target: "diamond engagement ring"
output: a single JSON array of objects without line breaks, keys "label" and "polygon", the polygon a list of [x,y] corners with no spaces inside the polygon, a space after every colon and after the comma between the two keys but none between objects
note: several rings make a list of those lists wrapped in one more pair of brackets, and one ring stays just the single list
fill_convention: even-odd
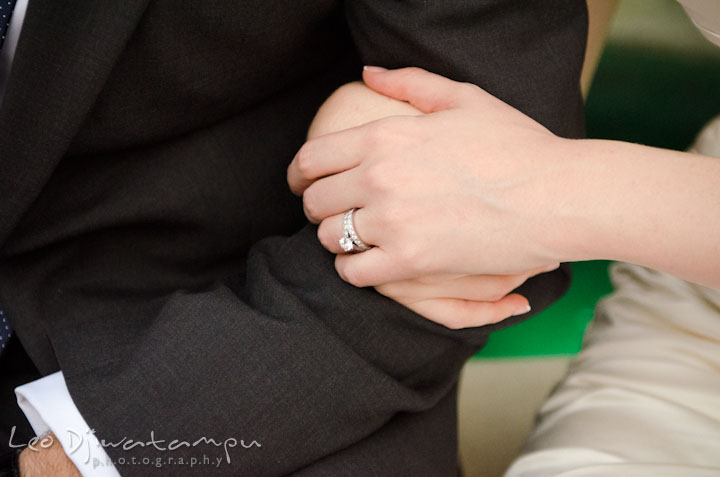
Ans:
[{"label": "diamond engagement ring", "polygon": [[343,236],[339,239],[339,243],[343,250],[348,253],[353,252],[363,252],[372,248],[366,244],[360,239],[355,231],[353,221],[353,214],[357,209],[353,208],[344,213],[343,228]]}]

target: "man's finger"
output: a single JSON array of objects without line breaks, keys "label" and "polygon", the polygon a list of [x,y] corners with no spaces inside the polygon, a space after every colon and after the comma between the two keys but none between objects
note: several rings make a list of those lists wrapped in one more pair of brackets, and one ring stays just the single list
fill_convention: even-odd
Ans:
[{"label": "man's finger", "polygon": [[518,294],[511,294],[496,302],[482,302],[453,299],[433,299],[406,305],[406,306],[427,319],[452,329],[458,329],[481,326],[496,323],[513,316],[524,314],[530,311],[530,305],[526,298]]},{"label": "man's finger", "polygon": [[426,113],[449,109],[456,107],[464,100],[468,99],[470,88],[468,84],[456,82],[441,76],[416,67],[388,70],[373,66],[365,66],[363,73],[363,78],[367,86],[379,93],[401,101],[406,101],[416,108]]}]

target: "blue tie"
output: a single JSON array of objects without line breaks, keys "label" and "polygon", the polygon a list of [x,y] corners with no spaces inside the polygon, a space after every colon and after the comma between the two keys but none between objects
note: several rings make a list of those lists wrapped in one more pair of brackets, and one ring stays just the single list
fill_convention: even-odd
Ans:
[{"label": "blue tie", "polygon": [[12,329],[10,325],[9,321],[3,311],[0,307],[0,355],[2,355],[10,338],[12,335]]},{"label": "blue tie", "polygon": [[11,16],[16,2],[16,0],[0,0],[0,50],[5,39],[6,34],[10,21]]},{"label": "blue tie", "polygon": [[[15,5],[15,0],[0,0],[0,51],[3,45],[10,20],[11,15]],[[12,334],[12,328],[9,321],[2,308],[0,303],[0,355],[2,355]]]}]

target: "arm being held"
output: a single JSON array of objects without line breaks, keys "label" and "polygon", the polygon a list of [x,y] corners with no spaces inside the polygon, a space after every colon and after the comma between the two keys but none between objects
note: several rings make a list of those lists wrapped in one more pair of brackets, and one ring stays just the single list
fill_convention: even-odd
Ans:
[{"label": "arm being held", "polygon": [[[49,334],[71,394],[82,414],[101,438],[114,443],[126,438],[148,441],[150,429],[157,438],[195,440],[201,438],[258,440],[263,448],[234,448],[231,464],[217,468],[218,474],[285,475],[333,454],[360,448],[362,443],[385,441],[366,450],[367,469],[383,475],[414,467],[418,474],[457,475],[452,405],[439,421],[427,416],[443,401],[450,404],[460,367],[497,325],[456,332],[430,322],[369,289],[354,288],[339,278],[333,267],[333,258],[317,241],[315,227],[308,226],[291,237],[268,237],[254,246],[242,275],[244,286],[218,285],[210,289],[179,292],[161,298],[145,297],[116,310],[95,299],[109,290],[79,281],[80,300],[66,283],[46,285],[52,291],[64,284],[65,294],[47,293],[63,322],[93,326],[85,332],[95,342],[122,343],[117,348],[107,349],[99,362],[94,350],[64,336],[73,334],[59,326]],[[490,88],[559,133],[578,136],[582,130],[581,97],[577,86],[584,47],[585,0],[560,0],[556,9],[532,2],[442,2],[355,0],[345,3],[347,21],[363,63],[388,65],[413,64]],[[559,270],[523,284],[536,312],[557,300],[567,287],[568,275]],[[111,457],[157,457],[150,446],[107,450]],[[381,431],[392,421],[423,422],[427,425],[399,435]],[[360,464],[356,458],[341,469],[323,475],[353,474]],[[423,436],[429,451],[409,445],[404,437]],[[120,468],[122,475],[144,475],[142,465]],[[191,457],[198,449],[181,449],[173,455]],[[171,469],[177,475],[193,473],[187,465]],[[448,430],[448,439],[435,439],[437,428]],[[94,314],[104,320],[87,320]]]}]

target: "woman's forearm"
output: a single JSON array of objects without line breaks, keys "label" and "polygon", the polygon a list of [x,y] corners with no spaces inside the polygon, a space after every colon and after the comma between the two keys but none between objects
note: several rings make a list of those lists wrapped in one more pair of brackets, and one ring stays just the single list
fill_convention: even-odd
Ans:
[{"label": "woman's forearm", "polygon": [[661,270],[707,286],[720,287],[720,159],[621,142],[600,140],[567,140],[565,159],[567,172],[560,175],[557,186],[562,191],[562,207],[546,210],[552,214],[556,232],[553,237],[564,260],[612,259],[630,262]]}]

